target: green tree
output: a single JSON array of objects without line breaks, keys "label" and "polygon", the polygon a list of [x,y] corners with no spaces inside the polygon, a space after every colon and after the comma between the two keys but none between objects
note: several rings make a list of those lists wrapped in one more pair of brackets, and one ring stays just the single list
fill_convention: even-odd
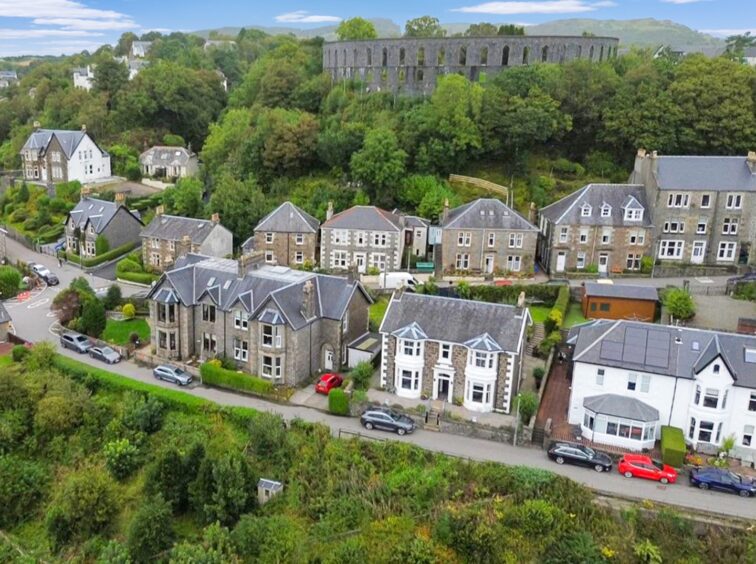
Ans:
[{"label": "green tree", "polygon": [[0,455],[0,504],[4,510],[0,514],[0,528],[10,528],[15,526],[34,515],[36,508],[45,495],[49,479],[48,472],[41,463],[16,457],[12,455]]},{"label": "green tree", "polygon": [[202,160],[210,175],[218,175],[225,164],[232,170],[239,168],[243,143],[248,136],[253,117],[252,112],[246,108],[237,108],[227,110],[219,121],[210,125],[209,132],[201,153]]},{"label": "green tree", "polygon": [[413,19],[407,21],[405,25],[405,37],[443,37],[446,35],[446,31],[440,25],[438,18],[426,15]]},{"label": "green tree", "polygon": [[217,523],[209,525],[204,531],[201,544],[190,544],[186,542],[176,545],[171,551],[169,560],[171,564],[234,564],[242,560],[237,556],[229,530]]},{"label": "green tree", "polygon": [[481,22],[483,23],[471,24],[464,33],[465,36],[472,37],[476,37],[495,36],[498,32],[498,28],[493,24],[486,22]]},{"label": "green tree", "polygon": [[111,98],[119,93],[129,81],[129,71],[126,65],[111,58],[106,58],[96,64],[94,69],[93,90],[97,92],[102,92],[106,94]]},{"label": "green tree", "polygon": [[232,452],[218,457],[206,457],[201,463],[196,479],[190,486],[190,496],[193,507],[206,523],[217,521],[226,525],[234,524],[242,514],[255,507],[256,503],[256,482],[251,469],[245,457],[237,452]]},{"label": "green tree", "polygon": [[112,284],[108,289],[105,297],[103,300],[103,304],[107,310],[114,310],[120,303],[122,299],[121,287],[117,284]]},{"label": "green tree", "polygon": [[374,372],[373,365],[367,361],[361,361],[353,368],[350,374],[356,388],[361,389],[368,389]]},{"label": "green tree", "polygon": [[184,147],[186,146],[186,142],[182,136],[171,133],[166,133],[163,137],[162,141],[165,146],[173,146]]},{"label": "green tree", "polygon": [[106,462],[106,466],[115,479],[122,480],[128,477],[136,468],[138,464],[138,449],[126,438],[122,438],[105,444],[103,448],[103,452]]},{"label": "green tree", "polygon": [[280,415],[266,412],[261,412],[249,422],[248,429],[250,440],[249,445],[250,451],[257,459],[264,460],[274,467],[284,466],[289,461],[290,453],[286,424]]},{"label": "green tree", "polygon": [[16,194],[15,201],[17,203],[25,203],[29,201],[30,196],[30,192],[28,186],[26,182],[22,182],[20,188]]},{"label": "green tree", "polygon": [[166,213],[187,217],[195,218],[199,218],[203,217],[204,209],[203,195],[204,191],[204,186],[201,180],[195,177],[188,177],[179,179],[174,187],[166,189],[163,193],[163,202]]},{"label": "green tree", "polygon": [[268,517],[258,517],[246,514],[239,522],[232,532],[232,537],[239,553],[247,561],[253,561],[266,563],[283,562],[301,562],[306,560],[302,552],[304,546],[301,540],[305,533],[300,523],[288,515],[275,515]]},{"label": "green tree", "polygon": [[408,155],[400,148],[395,134],[390,129],[380,128],[371,130],[366,134],[364,144],[361,150],[353,154],[350,165],[353,177],[369,187],[372,201],[389,202],[393,201],[400,182],[405,173],[405,163]]},{"label": "green tree", "polygon": [[504,36],[521,36],[525,35],[525,28],[522,26],[518,26],[515,24],[504,24],[498,27],[497,35]]},{"label": "green tree", "polygon": [[114,50],[114,54],[117,56],[125,56],[129,54],[131,49],[132,43],[140,38],[134,33],[132,32],[124,32],[120,37],[118,41]]},{"label": "green tree", "polygon": [[429,219],[433,221],[441,219],[444,210],[447,203],[452,208],[459,206],[462,202],[458,194],[445,184],[436,184],[423,197],[417,208],[417,212],[421,217]]},{"label": "green tree", "polygon": [[173,542],[174,534],[172,527],[173,518],[171,505],[160,497],[156,496],[143,503],[132,519],[127,534],[127,546],[132,559],[136,562],[153,562],[160,553],[170,548]]},{"label": "green tree", "polygon": [[695,304],[689,292],[681,288],[670,288],[662,293],[662,302],[664,306],[674,318],[681,320],[687,320],[693,318],[695,314]]},{"label": "green tree", "polygon": [[223,223],[234,235],[236,241],[243,241],[252,234],[255,226],[268,210],[268,206],[264,195],[253,177],[243,181],[234,178],[228,174],[224,174],[216,180],[210,200],[209,206],[211,211],[219,214],[223,219]]},{"label": "green tree", "polygon": [[750,47],[756,45],[756,37],[752,36],[750,31],[744,32],[746,33],[728,36],[725,41],[727,46],[727,54],[735,60],[742,61],[744,57],[745,50]]},{"label": "green tree", "polygon": [[0,266],[0,299],[5,300],[15,297],[19,290],[22,277],[18,270],[11,266]]},{"label": "green tree", "polygon": [[374,25],[370,21],[360,17],[356,17],[342,20],[337,27],[335,33],[339,41],[346,41],[372,39],[376,39],[378,35]]},{"label": "green tree", "polygon": [[171,448],[161,454],[157,459],[147,470],[145,486],[146,492],[151,495],[160,495],[171,504],[175,513],[183,513],[189,506],[189,485],[197,474],[201,463],[205,456],[204,448],[201,443],[196,443],[184,457],[175,449]]},{"label": "green tree", "polygon": [[133,564],[127,547],[123,544],[114,540],[110,540],[103,548],[100,552],[96,561],[99,564]]},{"label": "green tree", "polygon": [[107,320],[106,313],[103,303],[99,300],[95,299],[90,299],[85,301],[81,309],[82,313],[80,323],[79,330],[89,336],[99,338],[105,328]]},{"label": "green tree", "polygon": [[519,394],[518,405],[519,412],[523,424],[527,425],[537,409],[538,405],[538,397],[533,391],[526,391]]}]

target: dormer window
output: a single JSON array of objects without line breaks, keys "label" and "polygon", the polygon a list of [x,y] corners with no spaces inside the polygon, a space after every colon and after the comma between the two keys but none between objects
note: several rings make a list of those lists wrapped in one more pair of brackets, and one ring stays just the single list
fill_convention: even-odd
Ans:
[{"label": "dormer window", "polygon": [[715,374],[719,374],[720,372],[720,366],[718,363],[713,365],[713,373]]},{"label": "dormer window", "polygon": [[592,209],[590,205],[586,204],[584,204],[581,208],[581,217],[590,217],[591,215]]},{"label": "dormer window", "polygon": [[643,219],[643,209],[631,208],[625,208],[624,219],[627,221],[639,221]]},{"label": "dormer window", "polygon": [[610,217],[611,213],[611,208],[612,207],[607,204],[603,204],[601,208],[601,217]]}]

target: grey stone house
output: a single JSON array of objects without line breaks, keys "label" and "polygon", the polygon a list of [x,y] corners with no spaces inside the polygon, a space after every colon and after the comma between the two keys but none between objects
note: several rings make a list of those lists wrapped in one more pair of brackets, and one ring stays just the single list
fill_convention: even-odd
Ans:
[{"label": "grey stone house", "polygon": [[[425,259],[428,253],[430,221],[421,217],[410,215],[406,215],[402,217],[405,230],[405,241],[411,241],[409,244],[412,254],[420,260]],[[394,213],[398,213],[395,209]]]},{"label": "grey stone house", "polygon": [[294,267],[304,265],[306,261],[315,266],[318,243],[318,233],[320,222],[302,209],[287,201],[282,204],[262,219],[254,229],[254,235],[242,244],[242,250],[246,253],[253,251],[262,252],[266,263]]},{"label": "grey stone house", "polygon": [[441,222],[442,232],[442,264],[444,273],[463,272],[471,272],[489,274],[525,274],[533,272],[538,234],[538,229],[519,214],[497,199],[486,198],[477,200],[450,210],[446,201]]},{"label": "grey stone house", "polygon": [[214,213],[210,220],[168,215],[163,213],[163,206],[158,206],[155,218],[139,233],[142,240],[142,256],[144,265],[149,265],[156,271],[161,272],[172,267],[178,257],[191,253],[215,257],[227,257],[233,254],[233,234],[221,224],[219,215]]},{"label": "grey stone house", "polygon": [[640,149],[637,154],[630,182],[644,185],[648,202],[653,211],[656,243],[654,257],[664,264],[685,264],[715,266],[756,263],[756,152],[749,152],[746,157],[728,156],[663,156]]},{"label": "grey stone house", "polygon": [[426,397],[437,401],[451,402],[458,398],[466,409],[483,412],[498,411],[509,413],[521,382],[526,329],[531,322],[527,308],[405,292],[398,289],[393,295],[381,326],[382,346],[381,384],[401,397],[415,399]]},{"label": "grey stone house", "polygon": [[619,184],[591,184],[539,210],[540,235],[538,249],[538,257],[543,268],[550,273],[585,270],[589,265],[595,265],[602,274],[641,270],[641,257],[653,255],[653,224],[642,185]]},{"label": "grey stone house", "polygon": [[239,369],[279,384],[296,385],[318,372],[336,370],[346,363],[347,344],[368,332],[368,310],[371,300],[361,284],[346,279],[267,265],[248,270],[238,261],[189,254],[178,259],[174,269],[164,273],[148,294],[153,347],[158,357],[168,360],[210,359],[224,356],[234,360]]},{"label": "grey stone house", "polygon": [[0,342],[6,342],[8,338],[10,327],[12,320],[7,310],[4,305],[0,301]]},{"label": "grey stone house", "polygon": [[330,203],[327,218],[321,227],[321,252],[320,261],[321,267],[338,271],[355,270],[360,273],[365,273],[373,266],[382,272],[392,271],[400,269],[405,245],[405,230],[403,218],[397,214],[372,206],[355,206],[335,215]]},{"label": "grey stone house", "polygon": [[141,153],[139,159],[140,167],[143,175],[147,176],[163,178],[175,179],[193,176],[198,172],[198,160],[197,155],[188,149],[183,147],[171,146],[155,146]]},{"label": "grey stone house", "polygon": [[66,251],[72,253],[91,258],[96,256],[96,241],[99,236],[103,236],[108,243],[109,251],[130,243],[138,242],[143,223],[136,213],[129,210],[125,207],[125,193],[118,193],[114,202],[89,197],[83,189],[82,196],[78,204],[69,213],[65,221],[65,231]]}]

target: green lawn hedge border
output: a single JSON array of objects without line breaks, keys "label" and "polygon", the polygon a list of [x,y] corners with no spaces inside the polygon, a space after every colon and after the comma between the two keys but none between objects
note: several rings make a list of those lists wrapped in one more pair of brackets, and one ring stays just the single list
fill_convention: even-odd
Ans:
[{"label": "green lawn hedge border", "polygon": [[64,254],[67,260],[75,264],[80,264],[85,267],[91,267],[96,266],[130,252],[137,247],[138,242],[131,242],[115,248],[107,252],[92,258],[85,258],[82,260],[80,256],[66,251]]},{"label": "green lawn hedge border", "polygon": [[666,464],[679,468],[683,466],[685,458],[686,450],[684,435],[682,430],[678,428],[669,426],[661,426],[661,447],[662,461]]},{"label": "green lawn hedge border", "polygon": [[159,276],[154,274],[139,272],[141,273],[129,272],[121,272],[117,274],[117,279],[120,280],[151,286],[153,282],[157,280]]},{"label": "green lawn hedge border", "polygon": [[208,362],[201,365],[200,370],[203,384],[209,385],[232,390],[245,392],[266,397],[270,396],[274,396],[276,391],[275,387],[271,382],[259,377],[222,368]]},{"label": "green lawn hedge border", "polygon": [[349,399],[345,391],[340,388],[334,388],[329,391],[328,398],[328,409],[331,414],[343,416],[347,416],[350,414]]}]

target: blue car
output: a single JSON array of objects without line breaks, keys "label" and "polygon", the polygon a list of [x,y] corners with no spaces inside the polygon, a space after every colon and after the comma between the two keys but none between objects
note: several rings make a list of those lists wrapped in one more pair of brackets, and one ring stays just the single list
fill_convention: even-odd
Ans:
[{"label": "blue car", "polygon": [[707,468],[693,469],[689,475],[690,484],[704,490],[709,489],[713,489],[736,493],[743,497],[747,497],[756,496],[756,483],[744,477],[724,469],[708,467]]}]

